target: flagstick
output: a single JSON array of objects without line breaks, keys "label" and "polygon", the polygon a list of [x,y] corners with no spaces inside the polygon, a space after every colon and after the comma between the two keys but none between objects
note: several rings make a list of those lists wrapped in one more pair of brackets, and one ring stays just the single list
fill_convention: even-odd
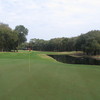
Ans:
[{"label": "flagstick", "polygon": [[30,51],[29,53],[29,73],[30,71]]}]

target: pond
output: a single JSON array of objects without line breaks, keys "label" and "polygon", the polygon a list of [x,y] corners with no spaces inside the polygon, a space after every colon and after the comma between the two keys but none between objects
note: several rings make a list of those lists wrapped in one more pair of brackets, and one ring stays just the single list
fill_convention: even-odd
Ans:
[{"label": "pond", "polygon": [[80,64],[93,65],[100,65],[100,60],[92,59],[94,58],[84,57],[75,57],[68,55],[47,55],[49,56],[57,60],[57,61],[69,64]]}]

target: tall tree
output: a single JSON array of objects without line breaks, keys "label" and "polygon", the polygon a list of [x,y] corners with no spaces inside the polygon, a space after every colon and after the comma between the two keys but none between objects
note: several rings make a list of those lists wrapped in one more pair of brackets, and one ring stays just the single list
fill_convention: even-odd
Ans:
[{"label": "tall tree", "polygon": [[6,24],[0,23],[0,51],[11,51],[11,50],[16,48],[15,45],[15,43],[18,39],[17,34]]},{"label": "tall tree", "polygon": [[77,39],[76,44],[75,43],[76,50],[84,51],[87,55],[95,55],[100,54],[100,31],[98,30],[93,30],[95,31],[91,31],[85,34],[80,35]]},{"label": "tall tree", "polygon": [[14,31],[17,32],[18,36],[18,41],[17,42],[18,46],[26,41],[27,41],[26,36],[27,34],[28,36],[28,29],[26,28],[22,25],[17,25],[19,26],[16,26]]}]

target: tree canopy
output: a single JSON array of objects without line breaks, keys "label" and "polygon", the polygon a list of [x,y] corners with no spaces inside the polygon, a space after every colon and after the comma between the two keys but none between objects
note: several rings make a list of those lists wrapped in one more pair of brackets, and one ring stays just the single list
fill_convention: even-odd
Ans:
[{"label": "tree canopy", "polygon": [[18,38],[18,45],[19,45],[24,42],[27,41],[26,36],[27,34],[28,36],[28,29],[26,28],[22,25],[19,25],[15,27],[14,31],[17,32]]},{"label": "tree canopy", "polygon": [[82,51],[88,55],[95,55],[100,54],[100,31],[98,30],[94,30],[92,31],[85,33],[87,34],[82,34],[79,36],[71,38],[64,38],[66,37],[60,38],[56,38],[46,41],[42,39],[32,39],[30,40],[30,44],[33,49],[33,50],[48,51]]},{"label": "tree canopy", "polygon": [[[9,27],[9,25],[2,23],[0,23],[0,51],[7,51],[16,50],[18,48],[18,44],[19,40],[21,41],[20,44],[26,41],[26,37],[25,37],[28,33],[28,31],[25,27],[21,25],[17,26],[16,27],[14,30]],[[21,33],[21,36],[18,35]],[[18,28],[18,32],[17,30]]]},{"label": "tree canopy", "polygon": [[46,51],[83,51],[85,54],[90,55],[96,55],[100,54],[100,30],[93,30],[88,32],[84,34],[81,34],[80,36],[69,38],[64,37],[60,38],[54,38],[50,40],[37,39],[35,38],[31,39],[29,43],[25,43],[27,39],[26,37],[28,34],[28,29],[26,28],[22,25],[17,25],[14,30],[10,28],[8,24],[0,23],[0,51],[6,51],[17,50],[18,48],[21,49],[25,49],[31,47],[31,49],[35,50]]}]

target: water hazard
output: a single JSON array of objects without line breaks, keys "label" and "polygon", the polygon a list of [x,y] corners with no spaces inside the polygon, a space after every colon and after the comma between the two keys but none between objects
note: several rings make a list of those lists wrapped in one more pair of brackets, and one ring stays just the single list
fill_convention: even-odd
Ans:
[{"label": "water hazard", "polygon": [[92,59],[94,58],[84,57],[75,57],[67,55],[47,55],[55,59],[60,62],[71,64],[79,64],[92,65],[100,65],[100,60]]}]

